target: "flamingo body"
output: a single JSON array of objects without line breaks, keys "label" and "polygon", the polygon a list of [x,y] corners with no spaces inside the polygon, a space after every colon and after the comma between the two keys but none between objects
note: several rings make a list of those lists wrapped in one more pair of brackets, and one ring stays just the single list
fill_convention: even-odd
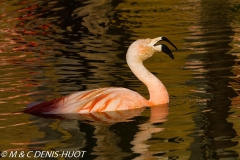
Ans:
[{"label": "flamingo body", "polygon": [[163,40],[167,41],[177,49],[167,38],[163,37],[159,37],[154,39],[144,39],[138,40],[132,43],[129,48],[126,56],[127,62],[130,68],[140,81],[141,81],[147,86],[151,99],[147,100],[138,93],[134,91],[124,88],[115,88],[113,87],[96,89],[92,90],[84,91],[73,93],[64,97],[59,98],[45,102],[39,102],[33,103],[28,106],[25,111],[26,113],[41,114],[54,114],[77,113],[82,113],[103,112],[107,111],[128,110],[133,109],[140,108],[144,106],[153,106],[161,104],[166,104],[169,102],[169,98],[168,93],[165,87],[161,81],[145,68],[142,62],[146,59],[150,57],[156,52],[164,52],[168,54],[171,58],[174,58],[171,52],[167,46],[163,44],[154,46],[158,41]]},{"label": "flamingo body", "polygon": [[50,101],[44,102],[35,103],[32,107],[31,103],[24,112],[33,113],[53,114],[72,113],[82,113],[99,112],[119,110],[126,110],[138,108],[149,105],[148,101],[139,94],[138,93],[125,88],[117,88],[112,87],[108,88],[103,88],[73,93],[64,97],[58,98]]}]

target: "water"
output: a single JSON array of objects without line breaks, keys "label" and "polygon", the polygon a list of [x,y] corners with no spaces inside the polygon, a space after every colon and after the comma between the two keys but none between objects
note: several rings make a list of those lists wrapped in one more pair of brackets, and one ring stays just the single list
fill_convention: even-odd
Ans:
[{"label": "water", "polygon": [[[0,151],[45,151],[87,151],[83,158],[77,159],[238,159],[240,150],[239,145],[240,106],[239,88],[240,90],[239,67],[240,39],[240,3],[234,0],[202,1],[193,0],[187,1],[171,1],[161,2],[152,0],[138,1],[113,1],[108,0],[96,1],[53,1],[47,0],[43,1],[31,0],[21,1],[11,0],[9,1],[0,1],[0,101],[0,118],[1,140]],[[31,102],[48,100],[77,91],[111,86],[124,87],[137,91],[148,99],[148,93],[146,88],[129,70],[125,61],[125,54],[128,47],[134,40],[141,38],[154,38],[160,36],[166,36],[180,49],[176,51],[170,46],[176,60],[171,60],[167,55],[160,53],[145,62],[145,66],[163,81],[169,92],[171,99],[169,106],[162,106],[133,111],[126,118],[126,113],[122,113],[118,120],[111,120],[102,121],[90,120],[83,116],[75,115],[68,117],[40,117],[27,114],[20,112]]]}]

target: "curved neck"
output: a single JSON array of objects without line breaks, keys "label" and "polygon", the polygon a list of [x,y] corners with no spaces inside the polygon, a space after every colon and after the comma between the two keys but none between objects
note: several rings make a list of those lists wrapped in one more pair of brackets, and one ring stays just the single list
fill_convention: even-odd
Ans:
[{"label": "curved neck", "polygon": [[137,78],[141,81],[147,86],[150,96],[149,103],[152,105],[164,104],[169,103],[169,96],[167,91],[165,87],[161,81],[145,68],[142,61],[134,59],[134,57],[132,58],[128,57],[127,60],[127,62],[130,68]]}]

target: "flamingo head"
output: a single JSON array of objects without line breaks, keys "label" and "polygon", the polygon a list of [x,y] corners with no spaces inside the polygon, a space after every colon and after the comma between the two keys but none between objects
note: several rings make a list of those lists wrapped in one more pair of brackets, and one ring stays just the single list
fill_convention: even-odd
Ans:
[{"label": "flamingo head", "polygon": [[170,49],[164,44],[156,45],[158,41],[165,41],[172,45],[177,51],[177,47],[165,37],[156,37],[158,38],[150,39],[151,38],[144,39],[140,39],[132,43],[128,50],[127,56],[128,58],[131,54],[131,57],[135,57],[135,59],[140,59],[138,60],[143,61],[147,59],[152,56],[155,52],[163,52],[167,54],[173,59],[174,59],[174,57]]}]

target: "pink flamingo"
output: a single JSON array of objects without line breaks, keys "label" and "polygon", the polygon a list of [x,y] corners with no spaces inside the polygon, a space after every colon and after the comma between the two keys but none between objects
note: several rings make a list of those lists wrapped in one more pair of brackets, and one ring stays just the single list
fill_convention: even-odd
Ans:
[{"label": "pink flamingo", "polygon": [[145,68],[142,62],[152,56],[156,52],[163,52],[169,55],[173,60],[174,57],[170,50],[167,46],[163,44],[159,45],[154,45],[159,41],[163,40],[169,43],[177,50],[176,46],[170,42],[167,38],[163,37],[158,37],[153,39],[141,39],[137,40],[131,44],[127,52],[126,57],[127,63],[132,71],[140,81],[141,81],[147,86],[151,99],[147,100],[138,93],[134,91],[124,88],[108,87],[110,88],[102,88],[91,90],[84,91],[73,93],[64,97],[59,98],[55,99],[45,102],[36,102],[29,105],[28,106],[25,111],[26,113],[39,114],[55,114],[76,113],[80,113],[103,112],[108,111],[127,110],[139,108],[146,106],[154,106],[169,103],[169,96],[167,90],[161,81]]}]

